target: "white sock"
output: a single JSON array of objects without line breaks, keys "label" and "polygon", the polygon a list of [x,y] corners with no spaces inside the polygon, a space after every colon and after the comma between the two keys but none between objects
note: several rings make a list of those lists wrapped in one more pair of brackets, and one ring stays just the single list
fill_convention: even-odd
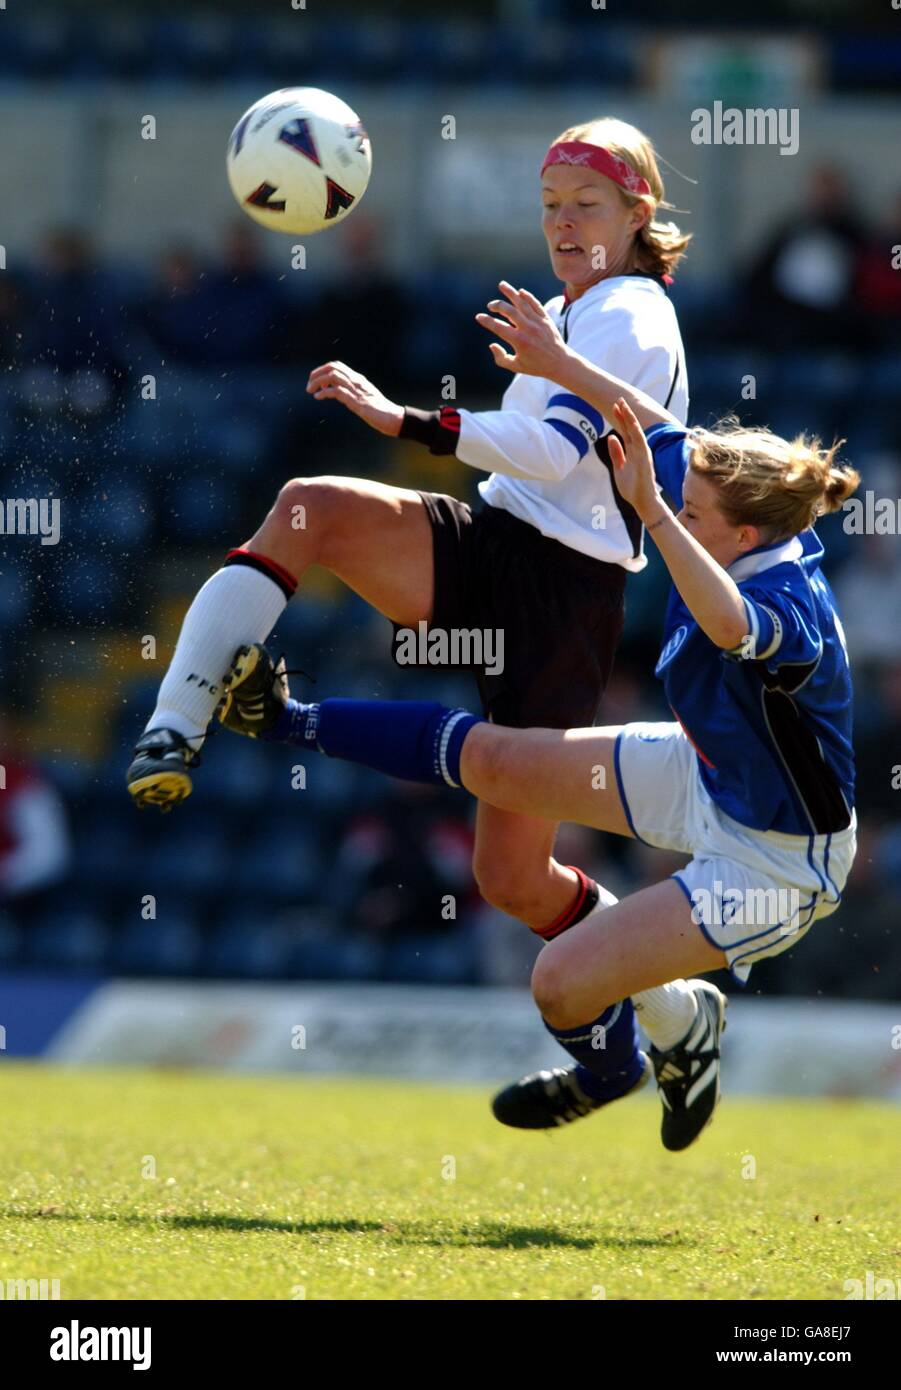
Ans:
[{"label": "white sock", "polygon": [[685,980],[680,979],[675,981],[634,994],[632,1000],[639,1022],[655,1047],[662,1051],[667,1050],[685,1038],[691,1028],[697,1013],[697,1004],[690,987]]},{"label": "white sock", "polygon": [[[598,900],[590,910],[572,926],[579,926],[596,916],[605,909],[617,903],[618,899],[601,885],[595,882],[598,892]],[[555,936],[549,939],[557,939]],[[558,932],[558,936],[563,933]]]},{"label": "white sock", "polygon": [[[666,1050],[684,1038],[690,1029],[696,1016],[697,1006],[690,988],[683,979],[640,992],[632,996],[632,1003],[639,1021],[653,1044],[661,1051]],[[599,901],[583,920],[588,920],[619,900],[598,883]]]},{"label": "white sock", "polygon": [[156,708],[145,728],[169,728],[190,740],[195,751],[202,745],[204,734],[222,694],[222,681],[239,646],[266,640],[288,602],[281,587],[261,571],[244,564],[232,564],[216,572],[198,592],[186,614],[171,663],[160,688]]}]

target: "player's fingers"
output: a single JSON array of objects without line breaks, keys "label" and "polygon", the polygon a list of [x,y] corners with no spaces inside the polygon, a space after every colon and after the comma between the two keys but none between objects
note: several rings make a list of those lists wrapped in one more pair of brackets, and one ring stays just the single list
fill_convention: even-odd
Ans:
[{"label": "player's fingers", "polygon": [[490,343],[489,348],[496,364],[509,370],[514,370],[516,359],[515,355],[507,353],[503,347],[497,343]]},{"label": "player's fingers", "polygon": [[519,289],[517,293],[516,306],[522,321],[538,324],[548,322],[549,318],[542,304],[525,289]]},{"label": "player's fingers", "polygon": [[547,317],[543,304],[527,289],[521,288],[519,291],[520,303],[537,312],[542,317]]},{"label": "player's fingers", "polygon": [[617,403],[620,408],[621,416],[631,429],[640,429],[637,418],[629,404],[624,397],[620,397]]},{"label": "player's fingers", "polygon": [[617,436],[610,434],[608,437],[608,450],[615,469],[620,470],[625,466],[625,454],[621,443]]},{"label": "player's fingers", "polygon": [[515,340],[516,328],[507,321],[495,318],[485,312],[481,312],[475,316],[477,322],[485,329],[501,337],[512,345]]},{"label": "player's fingers", "polygon": [[520,292],[509,282],[505,280],[501,280],[497,286],[512,304],[517,304],[519,300]]},{"label": "player's fingers", "polygon": [[628,443],[635,443],[642,434],[637,419],[624,399],[620,398],[616,404],[616,415],[622,434]]},{"label": "player's fingers", "polygon": [[521,320],[522,316],[518,311],[516,307],[503,300],[496,299],[488,301],[487,308],[496,314],[502,315],[513,324],[518,324]]},{"label": "player's fingers", "polygon": [[310,374],[310,380],[344,367],[343,363],[335,361],[330,361],[321,364],[312,370]]},{"label": "player's fingers", "polygon": [[315,399],[328,399],[336,401],[353,410],[357,407],[365,405],[365,401],[361,401],[352,390],[339,384],[335,384],[324,388],[316,395]]},{"label": "player's fingers", "polygon": [[332,383],[338,378],[338,374],[332,366],[323,366],[316,369],[310,376],[308,384],[308,390],[314,390],[318,389],[324,385]]},{"label": "player's fingers", "polygon": [[347,386],[351,389],[360,389],[358,384],[347,374],[337,370],[331,372],[321,379],[320,385],[327,386]]}]

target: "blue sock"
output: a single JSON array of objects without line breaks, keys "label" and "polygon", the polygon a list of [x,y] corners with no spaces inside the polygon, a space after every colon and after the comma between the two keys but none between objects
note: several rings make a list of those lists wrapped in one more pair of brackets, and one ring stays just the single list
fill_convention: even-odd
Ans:
[{"label": "blue sock", "polygon": [[598,1101],[612,1100],[628,1091],[639,1080],[643,1067],[638,1047],[638,1032],[632,1000],[627,999],[608,1008],[593,1022],[568,1030],[555,1029],[545,1021],[545,1027],[578,1064],[576,1071],[577,1079],[585,1094]]},{"label": "blue sock", "polygon": [[316,749],[330,756],[346,759],[404,780],[460,787],[460,756],[465,738],[472,726],[484,721],[462,709],[452,709],[437,702],[330,699],[307,705],[290,698],[275,727],[260,738]]}]

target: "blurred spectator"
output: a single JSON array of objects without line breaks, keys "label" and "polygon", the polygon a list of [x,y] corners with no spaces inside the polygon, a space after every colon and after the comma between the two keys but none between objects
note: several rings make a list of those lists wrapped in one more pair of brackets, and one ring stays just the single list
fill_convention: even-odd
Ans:
[{"label": "blurred spectator", "polygon": [[290,320],[286,298],[275,275],[264,267],[259,250],[261,234],[246,218],[229,224],[224,236],[222,264],[208,276],[211,293],[208,350],[208,360],[219,364],[257,366],[284,360],[289,340]]},{"label": "blurred spectator", "polygon": [[807,190],[807,203],[776,230],[751,268],[747,286],[747,329],[751,338],[762,346],[777,344],[783,349],[811,347],[851,351],[866,348],[870,339],[864,318],[855,304],[854,293],[858,262],[865,243],[865,230],[842,173],[828,166],[819,166],[813,171]]},{"label": "blurred spectator", "polygon": [[901,611],[901,546],[896,535],[859,536],[849,563],[840,571],[833,584],[852,662],[873,663],[892,660],[898,652],[898,616]]},{"label": "blurred spectator", "polygon": [[20,365],[26,344],[26,333],[29,317],[26,294],[22,285],[11,275],[5,272],[0,277],[0,363],[7,368]]},{"label": "blurred spectator", "polygon": [[409,307],[402,284],[388,267],[382,252],[382,234],[378,223],[358,212],[342,229],[342,248],[344,260],[340,273],[327,287],[318,304],[311,329],[311,342],[315,348],[313,365],[338,359],[370,378],[377,385],[391,391],[402,370],[404,339],[403,326]]},{"label": "blurred spectator", "polygon": [[882,208],[877,228],[861,249],[857,273],[857,293],[861,312],[872,317],[883,346],[901,348],[901,265],[899,261],[901,242],[901,191],[895,198]]},{"label": "blurred spectator", "polygon": [[449,812],[446,798],[429,787],[403,783],[396,786],[365,813],[351,820],[344,830],[335,855],[331,899],[347,929],[383,938],[390,936],[447,934],[463,919],[476,892],[470,867],[473,839],[471,830],[459,817]]},{"label": "blurred spectator", "polygon": [[897,821],[901,804],[901,774],[897,770],[901,764],[901,659],[896,656],[876,672],[872,690],[867,692],[866,717],[856,719],[857,797],[869,813]]},{"label": "blurred spectator", "polygon": [[189,246],[176,244],[167,249],[161,262],[157,281],[146,303],[139,306],[137,316],[156,348],[166,359],[191,365],[201,364],[209,358],[209,321],[212,309],[212,291],[194,251]]},{"label": "blurred spectator", "polygon": [[50,895],[64,880],[71,861],[71,844],[64,806],[57,791],[36,766],[24,760],[10,757],[7,751],[10,741],[6,730],[0,725],[0,888],[0,903],[10,916],[26,925],[47,905]]},{"label": "blurred spectator", "polygon": [[77,228],[63,227],[48,232],[41,249],[41,259],[34,283],[34,312],[30,315],[29,356],[40,366],[64,373],[90,372],[120,383],[127,375],[128,367],[123,308],[107,271],[99,267],[87,236]]}]

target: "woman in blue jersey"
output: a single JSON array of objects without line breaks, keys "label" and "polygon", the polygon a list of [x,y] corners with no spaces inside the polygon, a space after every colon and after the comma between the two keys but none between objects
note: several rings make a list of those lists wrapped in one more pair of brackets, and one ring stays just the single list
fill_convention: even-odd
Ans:
[{"label": "woman in blue jersey", "polygon": [[[337,400],[382,434],[419,441],[437,455],[451,455],[486,474],[478,510],[447,496],[346,477],[298,477],[285,485],[261,527],[202,588],[186,616],[172,662],[127,777],[135,802],[168,808],[191,791],[191,766],[222,692],[222,681],[237,646],[265,640],[309,565],[325,566],[407,634],[424,624],[437,633],[503,634],[503,663],[475,669],[484,712],[501,725],[565,727],[594,723],[622,630],[625,577],[645,567],[641,520],[617,491],[606,445],[611,422],[582,400],[546,381],[518,376],[495,411],[404,409],[345,364],[333,361],[314,370],[307,387],[317,401]],[[566,289],[548,308],[568,341],[589,360],[618,374],[685,420],[688,397],[683,348],[666,284],[689,238],[657,218],[665,194],[652,145],[640,130],[606,118],[564,131],[546,153],[541,170],[542,226],[553,270]],[[597,887],[583,872],[552,857],[557,828],[554,821],[479,804],[473,869],[483,896],[548,939],[587,915],[599,901]],[[403,324],[385,324],[385,332],[403,332]]]},{"label": "woman in blue jersey", "polygon": [[[617,422],[610,448],[618,486],[663,556],[673,581],[658,668],[674,721],[568,730],[502,728],[437,705],[343,701],[298,706],[278,679],[266,692],[268,736],[311,746],[404,777],[461,785],[488,804],[536,816],[578,822],[692,856],[676,874],[594,914],[543,948],[533,974],[533,993],[546,1025],[577,1064],[523,1078],[495,1098],[495,1113],[504,1123],[531,1128],[566,1123],[634,1090],[647,1079],[650,1064],[637,1047],[634,1009],[652,1041],[651,1059],[664,1107],[663,1142],[670,1149],[686,1148],[710,1119],[717,1100],[725,998],[709,983],[685,977],[726,967],[744,983],[754,962],[788,948],[839,904],[856,848],[850,678],[843,634],[830,589],[819,567],[823,549],[811,527],[818,515],[839,508],[860,479],[814,439],[786,440],[732,423],[713,430],[687,430],[652,398],[595,367],[565,345],[551,318],[533,297],[504,284],[505,299],[477,318],[513,348],[491,345],[496,361],[520,373],[541,373]],[[245,733],[239,684],[224,721]]]}]

